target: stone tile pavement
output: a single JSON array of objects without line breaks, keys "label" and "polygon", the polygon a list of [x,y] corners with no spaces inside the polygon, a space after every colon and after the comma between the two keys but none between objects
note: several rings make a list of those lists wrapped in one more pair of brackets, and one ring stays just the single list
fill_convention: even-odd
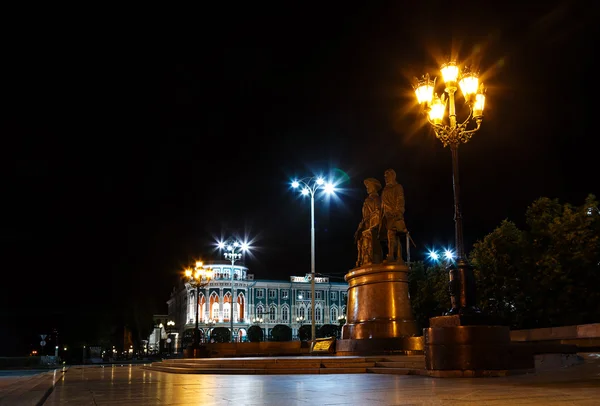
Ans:
[{"label": "stone tile pavement", "polygon": [[529,374],[489,378],[435,378],[411,375],[351,374],[313,375],[208,375],[176,374],[145,370],[140,365],[76,366],[16,379],[10,384],[0,386],[0,405],[77,405],[283,405],[486,405],[600,405],[600,354],[587,354],[584,363],[564,368],[549,369]]}]

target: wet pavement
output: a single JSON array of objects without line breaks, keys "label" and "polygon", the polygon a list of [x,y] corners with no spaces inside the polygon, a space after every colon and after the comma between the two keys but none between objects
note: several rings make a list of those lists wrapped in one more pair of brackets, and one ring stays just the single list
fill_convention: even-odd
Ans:
[{"label": "wet pavement", "polygon": [[[582,364],[521,375],[487,378],[438,378],[410,375],[365,374],[293,375],[211,375],[177,374],[145,370],[139,365],[77,366],[20,377],[11,384],[0,386],[0,405],[151,405],[388,405],[600,405],[600,360],[597,354],[588,354]],[[27,386],[38,396],[37,402],[28,394]],[[0,376],[0,382],[7,382],[8,378]],[[20,389],[25,395],[14,397]],[[45,385],[47,394],[41,389]]]}]

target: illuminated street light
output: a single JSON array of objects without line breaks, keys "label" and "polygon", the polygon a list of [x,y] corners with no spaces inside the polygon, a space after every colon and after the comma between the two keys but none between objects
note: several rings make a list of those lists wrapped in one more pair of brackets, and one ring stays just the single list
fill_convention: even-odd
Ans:
[{"label": "illuminated street light", "polygon": [[311,286],[311,340],[314,344],[316,340],[315,315],[315,235],[314,202],[315,194],[320,188],[327,194],[331,194],[335,191],[335,187],[332,182],[327,182],[321,177],[311,177],[297,180],[294,180],[291,185],[294,189],[302,186],[301,194],[304,196],[310,195],[311,209],[311,280],[310,278]]},{"label": "illuminated street light", "polygon": [[446,249],[444,252],[444,256],[447,261],[453,261],[455,257],[454,253],[450,250]]},{"label": "illuminated street light", "polygon": [[[413,85],[418,102],[422,107],[427,116],[428,121],[434,130],[436,136],[442,143],[444,147],[450,146],[452,158],[456,256],[456,264],[449,267],[450,291],[452,307],[447,314],[479,313],[480,311],[475,305],[475,283],[473,270],[467,261],[464,250],[462,216],[460,202],[460,192],[458,158],[458,146],[469,141],[473,134],[480,129],[483,118],[483,111],[485,103],[485,88],[479,81],[478,73],[473,71],[466,67],[460,70],[456,62],[450,61],[442,66],[440,70],[446,87],[440,98],[435,92],[436,79],[431,80],[428,73]],[[459,86],[469,110],[469,114],[465,120],[461,122],[457,121],[455,102],[455,96]],[[448,109],[448,121],[444,122],[446,111]],[[469,124],[474,120],[475,128]]]},{"label": "illuminated street light", "polygon": [[194,288],[196,289],[196,317],[194,335],[194,342],[193,346],[195,350],[199,348],[199,289],[209,284],[213,276],[213,270],[209,267],[204,269],[202,261],[196,261],[194,269],[188,268],[184,270],[185,275],[188,279],[188,283]]},{"label": "illuminated street light", "polygon": [[241,259],[243,253],[249,251],[250,247],[248,243],[239,241],[232,237],[224,242],[219,242],[217,247],[221,250],[225,250],[224,257],[231,261],[232,268],[231,269],[231,297],[230,316],[231,338],[231,342],[234,342],[234,328],[233,321],[234,299],[234,265],[237,260]]},{"label": "illuminated street light", "polygon": [[171,336],[172,330],[172,328],[175,324],[175,322],[171,320],[170,319],[167,323],[168,329],[168,337],[167,342],[169,345],[169,353],[172,354],[173,352],[172,348],[173,346],[172,340],[173,342],[173,340]]},{"label": "illuminated street light", "polygon": [[436,251],[430,250],[428,254],[430,259],[433,261],[438,261],[439,259],[439,255]]}]

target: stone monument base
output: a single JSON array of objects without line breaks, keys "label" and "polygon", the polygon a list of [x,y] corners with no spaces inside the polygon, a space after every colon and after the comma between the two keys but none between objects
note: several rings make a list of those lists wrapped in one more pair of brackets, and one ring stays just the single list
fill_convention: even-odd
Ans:
[{"label": "stone monument base", "polygon": [[350,339],[359,340],[394,338],[399,339],[420,336],[411,310],[408,288],[408,276],[409,268],[403,263],[384,263],[380,264],[372,264],[356,268],[344,276],[349,285],[346,315],[346,323],[342,328],[342,340]]},{"label": "stone monument base", "polygon": [[451,315],[430,318],[430,327],[423,330],[425,361],[426,369],[432,371],[472,371],[476,376],[478,371],[523,369],[534,368],[533,356],[527,351],[523,351],[523,347],[511,343],[509,326],[489,324],[492,320],[483,315]]},{"label": "stone monument base", "polygon": [[336,355],[351,355],[355,356],[378,355],[422,355],[424,351],[423,340],[421,335],[416,337],[401,337],[383,338],[361,339],[340,339],[336,341]]}]

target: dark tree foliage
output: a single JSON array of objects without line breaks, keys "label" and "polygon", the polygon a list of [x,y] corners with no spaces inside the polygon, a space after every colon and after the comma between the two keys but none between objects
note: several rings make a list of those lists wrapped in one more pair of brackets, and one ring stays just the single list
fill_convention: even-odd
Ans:
[{"label": "dark tree foliage", "polygon": [[495,230],[475,245],[470,257],[477,279],[479,304],[485,310],[505,317],[513,328],[532,328],[600,322],[600,216],[596,197],[590,194],[582,205],[561,204],[557,199],[539,198],[529,206],[526,212],[527,230],[521,231],[512,223],[506,220]]},{"label": "dark tree foliage", "polygon": [[341,337],[341,328],[339,325],[329,324],[324,324],[326,325],[322,325],[317,331],[316,334],[316,338],[321,338],[334,337],[338,339],[342,338]]},{"label": "dark tree foliage", "polygon": [[412,264],[409,274],[409,291],[412,310],[419,330],[429,327],[429,318],[443,315],[450,307],[450,300],[448,288],[448,272],[442,264],[435,264],[431,266],[427,266],[424,262],[419,261]]},{"label": "dark tree foliage", "polygon": [[254,325],[248,328],[247,334],[248,340],[251,342],[258,342],[263,341],[264,334],[262,329],[258,326]]},{"label": "dark tree foliage", "polygon": [[481,241],[476,242],[471,253],[471,263],[474,267],[477,289],[478,306],[487,313],[498,317],[513,328],[530,323],[529,318],[533,304],[530,294],[533,280],[530,276],[528,253],[532,251],[525,234],[513,223],[505,219],[493,232],[489,234]]},{"label": "dark tree foliage", "polygon": [[301,341],[307,341],[311,339],[312,332],[311,325],[307,324],[301,326],[298,330],[298,339]]},{"label": "dark tree foliage", "polygon": [[270,341],[282,342],[283,341],[292,341],[292,330],[289,326],[281,324],[276,324],[271,331],[271,336]]},{"label": "dark tree foliage", "polygon": [[231,333],[229,329],[225,327],[216,327],[212,329],[211,334],[211,341],[214,340],[214,342],[219,343],[230,342],[231,340]]}]

